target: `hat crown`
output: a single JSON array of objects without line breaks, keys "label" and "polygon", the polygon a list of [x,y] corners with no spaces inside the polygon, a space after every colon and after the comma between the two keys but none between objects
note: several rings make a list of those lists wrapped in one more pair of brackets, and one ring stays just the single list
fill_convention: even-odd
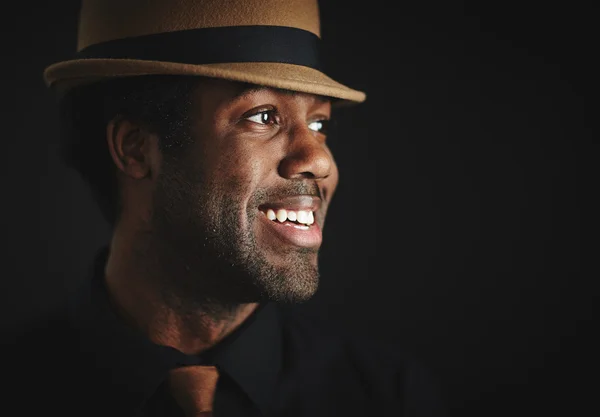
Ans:
[{"label": "hat crown", "polygon": [[82,0],[79,18],[77,52],[92,45],[113,40],[138,36],[193,29],[236,26],[252,26],[259,25],[292,27],[308,31],[320,37],[320,20],[317,0]]}]

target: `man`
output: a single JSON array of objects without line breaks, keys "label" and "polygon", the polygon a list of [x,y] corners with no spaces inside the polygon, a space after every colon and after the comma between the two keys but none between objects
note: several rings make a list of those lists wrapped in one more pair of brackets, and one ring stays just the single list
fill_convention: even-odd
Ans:
[{"label": "man", "polygon": [[309,299],[316,292],[319,279],[318,256],[327,209],[338,183],[338,169],[326,141],[333,106],[363,102],[365,94],[335,82],[321,72],[318,65],[319,19],[317,2],[305,0],[199,1],[83,0],[76,58],[54,64],[45,70],[45,81],[61,96],[66,160],[89,184],[113,231],[109,244],[100,251],[90,275],[68,309],[21,338],[9,356],[12,388],[6,398],[17,401],[21,415],[41,414],[122,416],[444,416],[436,387],[413,362],[396,354],[376,350],[356,337],[340,335],[301,316],[289,306]]}]

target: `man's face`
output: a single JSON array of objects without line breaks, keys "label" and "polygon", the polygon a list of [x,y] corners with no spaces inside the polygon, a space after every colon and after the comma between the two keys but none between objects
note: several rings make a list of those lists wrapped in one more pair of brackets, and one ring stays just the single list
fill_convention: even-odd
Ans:
[{"label": "man's face", "polygon": [[202,83],[194,94],[190,122],[192,142],[182,157],[164,159],[155,190],[153,213],[153,234],[161,241],[173,272],[168,283],[180,296],[217,301],[252,302],[267,299],[281,301],[304,301],[315,293],[318,282],[318,252],[322,238],[322,230],[328,205],[338,183],[338,169],[326,142],[327,121],[331,113],[330,101],[314,95],[298,94],[263,88],[252,89],[228,81],[210,80]]}]

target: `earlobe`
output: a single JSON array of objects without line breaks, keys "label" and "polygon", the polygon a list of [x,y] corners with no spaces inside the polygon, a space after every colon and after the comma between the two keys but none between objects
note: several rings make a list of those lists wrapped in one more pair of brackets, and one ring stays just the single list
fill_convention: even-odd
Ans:
[{"label": "earlobe", "polygon": [[150,157],[150,136],[146,130],[128,120],[121,117],[116,117],[107,124],[106,136],[108,148],[113,161],[118,169],[125,175],[134,179],[141,179],[149,175],[151,170]]}]

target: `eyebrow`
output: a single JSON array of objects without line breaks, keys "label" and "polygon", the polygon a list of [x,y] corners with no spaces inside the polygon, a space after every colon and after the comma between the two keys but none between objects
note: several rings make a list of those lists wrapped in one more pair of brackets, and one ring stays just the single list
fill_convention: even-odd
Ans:
[{"label": "eyebrow", "polygon": [[[280,88],[257,85],[245,83],[241,83],[238,91],[232,96],[231,102],[237,102],[246,98],[251,95],[259,92],[268,90],[273,91],[291,96],[297,96],[303,93],[296,91],[285,89]],[[320,96],[322,95],[311,94],[320,102],[325,102],[330,101],[330,97]]]}]

